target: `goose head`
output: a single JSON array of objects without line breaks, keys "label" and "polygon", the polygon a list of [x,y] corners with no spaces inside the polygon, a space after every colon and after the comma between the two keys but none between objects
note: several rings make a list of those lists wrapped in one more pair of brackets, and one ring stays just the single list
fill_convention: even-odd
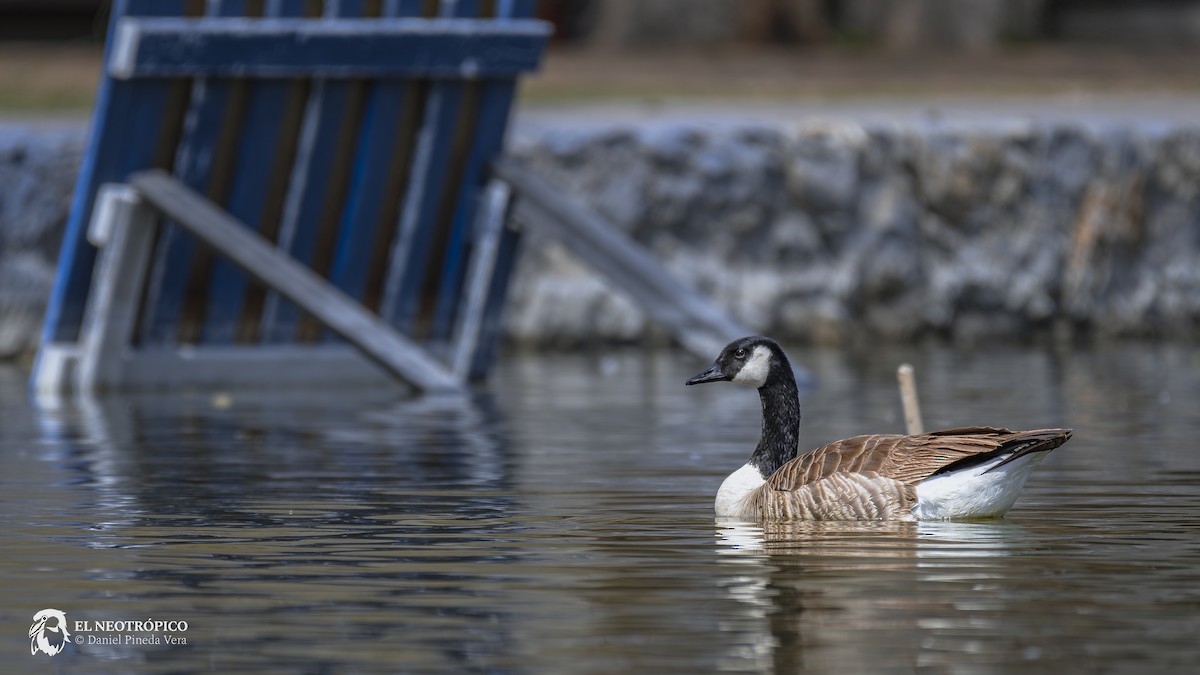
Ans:
[{"label": "goose head", "polygon": [[790,364],[781,347],[772,339],[760,336],[749,336],[734,341],[728,344],[709,368],[687,380],[686,385],[692,385],[720,381],[728,381],[758,389],[784,380],[792,382],[794,387],[794,378]]},{"label": "goose head", "polygon": [[749,336],[734,341],[728,344],[709,368],[686,381],[687,385],[721,381],[728,381],[754,388],[758,391],[762,407],[762,436],[746,468],[761,482],[797,455],[801,416],[796,381],[792,368],[782,349],[774,340],[760,336]]}]

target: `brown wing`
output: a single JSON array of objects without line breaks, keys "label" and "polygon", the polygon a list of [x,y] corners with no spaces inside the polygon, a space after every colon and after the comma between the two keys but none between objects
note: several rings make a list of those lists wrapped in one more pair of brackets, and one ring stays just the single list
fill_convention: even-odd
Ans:
[{"label": "brown wing", "polygon": [[786,491],[772,490],[770,483],[761,486],[751,493],[747,510],[758,518],[772,521],[781,520],[897,520],[908,517],[916,500],[914,487],[893,478],[884,477],[873,471],[859,472],[837,472]]},{"label": "brown wing", "polygon": [[986,427],[962,427],[913,436],[897,435],[865,435],[837,441],[818,448],[785,464],[767,482],[768,489],[790,491],[837,474],[870,474],[913,486],[941,470],[983,461],[1000,454],[1011,453],[1016,457],[1032,452],[1051,450],[1070,438],[1070,430],[1052,429],[1013,432],[1006,429]]}]

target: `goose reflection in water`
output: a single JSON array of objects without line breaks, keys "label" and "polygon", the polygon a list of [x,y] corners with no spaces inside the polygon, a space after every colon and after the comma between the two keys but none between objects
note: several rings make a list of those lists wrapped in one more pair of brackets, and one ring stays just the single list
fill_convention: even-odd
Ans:
[{"label": "goose reflection in water", "polygon": [[715,521],[718,553],[724,555],[777,554],[816,557],[827,554],[852,559],[875,559],[881,555],[896,556],[901,559],[943,556],[965,550],[981,556],[1003,555],[1007,550],[1006,542],[1025,529],[1022,525],[1010,521],[998,520],[969,522],[959,521],[775,521],[750,522],[739,519],[718,517]]},{"label": "goose reflection in water", "polygon": [[1042,643],[1050,639],[1035,634],[1008,636],[1001,625],[991,644],[956,639],[997,621],[998,611],[1023,612],[1020,577],[1034,569],[1023,560],[1012,561],[1013,545],[1027,533],[1025,526],[1007,521],[977,522],[916,522],[809,521],[755,522],[718,518],[715,523],[716,552],[728,570],[717,583],[740,608],[741,621],[728,627],[745,635],[745,643],[727,658],[729,667],[751,660],[761,671],[796,672],[807,669],[834,672],[878,672],[881,663],[903,671],[951,666],[962,652],[1009,661],[1037,661],[1048,651]]}]

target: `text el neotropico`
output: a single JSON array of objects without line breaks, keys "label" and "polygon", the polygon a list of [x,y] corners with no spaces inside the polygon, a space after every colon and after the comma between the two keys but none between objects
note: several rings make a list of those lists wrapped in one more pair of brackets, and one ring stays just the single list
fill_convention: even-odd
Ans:
[{"label": "text el neotropico", "polygon": [[74,625],[75,631],[87,633],[94,632],[186,632],[189,626],[187,621],[135,620],[75,620]]}]

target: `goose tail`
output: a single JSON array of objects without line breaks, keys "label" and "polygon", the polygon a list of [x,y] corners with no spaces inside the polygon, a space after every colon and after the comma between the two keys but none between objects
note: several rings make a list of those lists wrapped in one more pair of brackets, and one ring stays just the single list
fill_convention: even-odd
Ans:
[{"label": "goose tail", "polygon": [[1031,454],[1041,452],[1048,452],[1064,444],[1072,437],[1073,429],[1055,428],[1016,432],[1002,444],[997,455],[1005,456],[1003,460],[988,469],[984,473],[993,471],[1009,463]]}]

